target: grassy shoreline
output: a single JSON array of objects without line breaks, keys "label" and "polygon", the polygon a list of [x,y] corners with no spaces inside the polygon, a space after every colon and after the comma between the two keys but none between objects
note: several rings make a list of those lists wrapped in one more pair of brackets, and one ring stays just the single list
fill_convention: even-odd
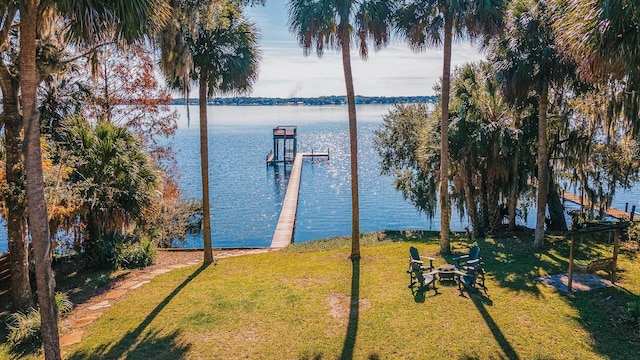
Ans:
[{"label": "grassy shoreline", "polygon": [[[630,301],[640,301],[640,266],[637,252],[623,250],[619,256],[619,286],[566,295],[536,281],[538,276],[567,272],[568,244],[563,238],[550,238],[550,247],[539,253],[532,253],[530,238],[482,239],[478,241],[486,264],[488,295],[460,293],[456,286],[439,285],[440,295],[429,292],[415,298],[407,287],[408,248],[415,245],[423,256],[434,256],[438,265],[452,260],[438,256],[438,235],[430,232],[383,232],[363,235],[361,261],[355,266],[349,259],[349,239],[339,238],[293,245],[283,251],[223,259],[214,267],[186,267],[161,276],[116,303],[96,322],[88,326],[80,344],[65,350],[68,359],[163,359],[190,358],[223,359],[333,359],[340,358],[375,359],[634,359],[640,351],[640,329],[624,319],[622,308]],[[578,260],[610,253],[610,246],[584,240],[578,248]],[[463,252],[469,244],[462,237],[454,237],[453,251]],[[0,344],[0,355],[15,356]]]}]

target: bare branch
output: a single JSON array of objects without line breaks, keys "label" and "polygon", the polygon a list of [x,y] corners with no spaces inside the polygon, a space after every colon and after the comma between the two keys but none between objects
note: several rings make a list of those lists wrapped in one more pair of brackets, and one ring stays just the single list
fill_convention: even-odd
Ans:
[{"label": "bare branch", "polygon": [[102,47],[103,47],[115,44],[115,42],[111,41],[107,42],[96,45],[92,47],[88,50],[73,57],[68,59],[64,59],[61,63],[66,64],[71,63],[81,58],[88,56],[88,55],[93,53]]},{"label": "bare branch", "polygon": [[0,18],[2,27],[0,29],[0,51],[3,51],[9,40],[9,33],[13,23],[13,21],[17,12],[17,7],[9,4],[5,11],[4,16]]}]

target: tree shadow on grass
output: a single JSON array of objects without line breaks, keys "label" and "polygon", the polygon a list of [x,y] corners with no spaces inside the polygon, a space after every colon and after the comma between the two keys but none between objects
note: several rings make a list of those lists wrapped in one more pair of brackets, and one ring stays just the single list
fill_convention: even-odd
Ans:
[{"label": "tree shadow on grass", "polygon": [[[608,358],[617,359],[637,359],[637,355],[640,351],[640,329],[625,317],[624,309],[629,302],[640,301],[640,296],[618,286],[568,294],[563,298],[580,313],[577,320],[585,331],[589,332],[594,342],[594,351]],[[490,241],[479,241],[487,271],[498,281],[501,287],[516,291],[525,291],[539,294],[537,279],[542,273],[551,274],[568,272],[570,239],[566,238],[548,239],[545,250],[535,254],[529,243],[510,243],[510,239],[497,239]],[[612,253],[612,246],[601,244],[603,242],[586,238],[576,240],[574,255],[577,260],[588,261]],[[481,305],[474,301],[506,355],[510,357],[507,344],[501,343],[503,337],[494,326]],[[623,252],[620,253],[630,258],[635,258],[634,254]],[[619,270],[623,276],[625,270]]]},{"label": "tree shadow on grass", "polygon": [[110,269],[102,268],[87,268],[84,260],[79,256],[72,256],[54,259],[52,266],[55,274],[57,290],[68,294],[71,301],[76,305],[85,303],[89,300],[103,294],[111,289],[113,285],[122,280],[131,271],[128,270],[117,273]]},{"label": "tree shadow on grass", "polygon": [[354,258],[352,261],[351,298],[350,302],[349,317],[346,336],[342,351],[340,358],[342,360],[352,359],[355,347],[359,318],[359,296],[360,278],[359,280],[360,272],[360,259]]},{"label": "tree shadow on grass", "polygon": [[515,350],[506,338],[497,323],[493,319],[485,307],[494,305],[491,299],[479,293],[475,293],[473,294],[468,292],[468,294],[489,328],[494,338],[508,359],[513,360],[521,359],[520,358]]},{"label": "tree shadow on grass", "polygon": [[[345,340],[340,358],[342,360],[349,360],[353,359],[354,349],[355,349],[357,333],[358,329],[360,304],[359,300],[360,276],[360,259],[352,259],[352,270],[351,293],[349,316]],[[367,360],[376,360],[381,359],[379,355],[375,353],[372,353],[367,356]],[[312,358],[316,360],[322,359],[322,354],[317,354]]]},{"label": "tree shadow on grass", "polygon": [[[7,359],[3,358],[3,360],[16,360],[23,359],[29,357],[37,356],[38,354],[42,354],[43,348],[41,343],[38,339],[33,341],[29,341],[25,343],[12,346],[11,348],[9,344],[6,344],[8,350],[7,352],[10,357]],[[4,342],[5,337],[2,337]]]},{"label": "tree shadow on grass", "polygon": [[[518,292],[526,292],[537,296],[541,296],[538,279],[542,275],[566,272],[568,268],[568,260],[559,257],[549,250],[544,250],[538,253],[534,252],[532,245],[528,240],[524,241],[520,239],[508,238],[498,238],[494,239],[478,239],[477,243],[481,250],[480,254],[485,265],[487,276],[492,278],[503,288]],[[447,261],[452,261],[457,254],[447,257]]]},{"label": "tree shadow on grass", "polygon": [[151,323],[181,290],[182,290],[203,271],[209,266],[203,265],[198,269],[178,286],[161,302],[156,306],[138,326],[137,328],[124,335],[121,340],[108,349],[109,345],[103,345],[93,350],[89,353],[85,352],[77,352],[71,355],[69,359],[74,360],[98,358],[103,359],[114,359],[118,358],[135,359],[180,359],[189,349],[190,345],[177,344],[175,340],[179,335],[178,330],[166,336],[159,336],[159,332],[144,332]]},{"label": "tree shadow on grass", "polygon": [[[515,291],[523,291],[540,296],[537,279],[543,273],[565,270],[568,266],[565,261],[556,261],[533,251],[532,244],[532,237],[525,232],[502,238],[479,238],[474,241],[481,247],[480,255],[483,260],[488,276],[496,280],[500,286]],[[438,232],[422,231],[384,231],[384,237],[392,241],[404,241],[431,244],[437,244],[439,240]],[[456,264],[455,257],[468,254],[470,243],[464,233],[456,233],[451,236],[452,254],[440,254],[449,264]]]},{"label": "tree shadow on grass", "polygon": [[[547,237],[545,248],[539,252],[534,252],[530,236],[514,236],[503,238],[477,239],[488,276],[497,282],[500,287],[513,291],[524,291],[538,296],[542,296],[537,278],[542,275],[564,273],[568,271],[570,239],[566,237]],[[640,329],[625,314],[625,308],[629,302],[640,301],[640,296],[618,286],[584,292],[572,293],[564,297],[579,314],[577,320],[585,331],[589,332],[594,341],[593,351],[607,358],[616,359],[637,359],[640,352]],[[576,260],[586,262],[602,257],[611,256],[614,247],[600,238],[584,236],[576,240],[574,255]],[[485,308],[482,298],[472,297],[474,303],[488,325],[506,357],[518,359],[518,355]],[[469,244],[464,240],[452,242],[454,254],[443,256],[447,262],[455,264],[453,257],[467,253]],[[404,240],[412,242],[433,243],[428,239],[423,239],[418,235],[404,236],[401,232],[395,235],[395,242]],[[621,247],[619,257],[635,262],[639,257],[638,253]],[[618,269],[619,281],[625,280],[625,269]],[[463,359],[472,359],[477,358],[471,355]]]},{"label": "tree shadow on grass", "polygon": [[[176,340],[181,333],[177,330],[167,335],[161,336],[158,331],[152,331],[144,333],[140,339],[130,339],[135,341],[135,346],[122,346],[122,341],[107,351],[108,345],[102,345],[95,349],[85,351],[81,350],[71,355],[68,359],[117,359],[122,358],[132,360],[138,359],[142,360],[153,359],[163,359],[170,360],[183,358],[190,348],[190,344],[178,344]],[[127,335],[123,340],[127,339]]]},{"label": "tree shadow on grass", "polygon": [[407,241],[425,243],[438,243],[439,239],[439,232],[435,231],[419,230],[382,230],[381,233],[381,237],[387,240],[396,242],[401,241]]},{"label": "tree shadow on grass", "polygon": [[640,352],[640,328],[626,315],[625,310],[628,303],[640,300],[640,296],[629,291],[622,287],[617,286],[588,291],[569,294],[564,298],[579,312],[578,321],[584,330],[589,332],[593,341],[594,351],[609,359],[637,359]]}]

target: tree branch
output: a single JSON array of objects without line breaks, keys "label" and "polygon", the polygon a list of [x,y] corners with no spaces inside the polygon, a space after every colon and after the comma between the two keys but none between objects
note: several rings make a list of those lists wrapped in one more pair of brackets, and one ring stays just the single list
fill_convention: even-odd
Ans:
[{"label": "tree branch", "polygon": [[0,29],[0,51],[3,51],[9,40],[9,33],[13,23],[13,21],[17,12],[17,7],[13,6],[9,4],[5,11],[6,17],[2,17],[2,25],[3,25]]},{"label": "tree branch", "polygon": [[102,43],[95,46],[86,51],[71,58],[62,60],[62,64],[67,64],[75,61],[79,59],[87,56],[92,53],[96,51],[100,48],[106,46],[115,44],[115,42],[111,41],[110,42]]}]

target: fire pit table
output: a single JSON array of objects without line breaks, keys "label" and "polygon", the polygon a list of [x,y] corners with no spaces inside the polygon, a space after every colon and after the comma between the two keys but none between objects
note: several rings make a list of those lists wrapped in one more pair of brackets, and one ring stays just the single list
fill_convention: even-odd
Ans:
[{"label": "fire pit table", "polygon": [[446,264],[441,266],[436,269],[438,273],[439,279],[441,281],[455,281],[456,270],[457,270],[455,266],[450,264]]}]

